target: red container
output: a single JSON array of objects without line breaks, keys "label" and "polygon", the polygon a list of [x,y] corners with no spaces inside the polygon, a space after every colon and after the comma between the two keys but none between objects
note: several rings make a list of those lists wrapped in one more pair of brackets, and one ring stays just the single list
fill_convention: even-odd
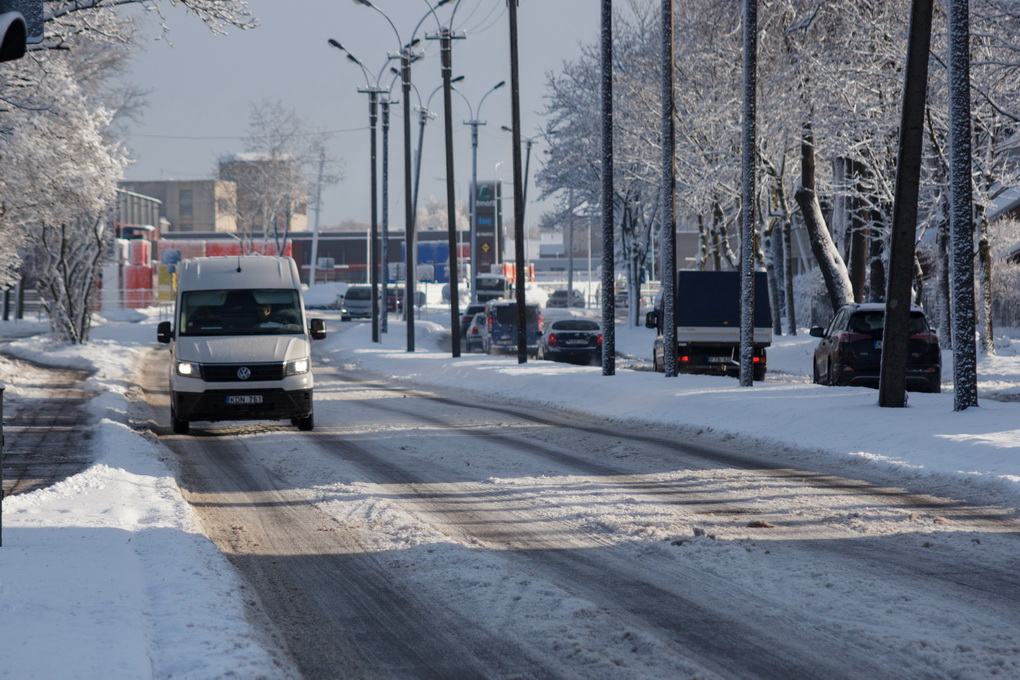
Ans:
[{"label": "red container", "polygon": [[141,239],[134,239],[129,241],[129,261],[131,265],[148,265],[151,261],[151,249],[152,245],[150,241]]},{"label": "red container", "polygon": [[124,267],[124,290],[151,290],[153,286],[153,268],[149,265],[129,265]]}]

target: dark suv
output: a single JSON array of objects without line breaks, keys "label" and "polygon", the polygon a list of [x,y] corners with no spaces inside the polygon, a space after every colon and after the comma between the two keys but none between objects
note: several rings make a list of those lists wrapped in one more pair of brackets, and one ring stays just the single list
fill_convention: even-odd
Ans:
[{"label": "dark suv", "polygon": [[[826,328],[812,327],[809,334],[822,339],[814,352],[813,365],[814,383],[826,385],[854,385],[878,387],[881,369],[881,355],[885,308],[883,303],[848,304],[841,308]],[[938,339],[921,308],[912,305],[909,322],[909,336],[907,353],[907,390],[923,392],[941,392],[941,353]]]}]

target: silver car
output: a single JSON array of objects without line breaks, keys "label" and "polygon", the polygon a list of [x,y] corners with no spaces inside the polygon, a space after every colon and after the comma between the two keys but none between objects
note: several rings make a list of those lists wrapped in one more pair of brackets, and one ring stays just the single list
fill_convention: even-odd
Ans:
[{"label": "silver car", "polygon": [[341,321],[348,321],[352,319],[359,318],[365,319],[372,317],[372,290],[370,285],[353,285],[348,287],[341,304]]}]

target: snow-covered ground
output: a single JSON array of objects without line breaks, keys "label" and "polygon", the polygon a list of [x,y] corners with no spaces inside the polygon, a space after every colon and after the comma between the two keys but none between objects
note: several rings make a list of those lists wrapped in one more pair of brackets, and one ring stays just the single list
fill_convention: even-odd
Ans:
[{"label": "snow-covered ground", "polygon": [[[3,546],[0,550],[0,616],[3,620],[1,678],[143,678],[287,677],[288,673],[244,617],[245,590],[226,561],[199,531],[195,516],[176,488],[173,459],[154,437],[127,427],[132,374],[139,357],[154,344],[157,312],[97,321],[92,343],[83,347],[56,346],[37,336],[13,340],[6,349],[17,356],[60,365],[95,368],[88,385],[98,394],[91,402],[96,425],[89,443],[96,462],[87,470],[49,488],[3,500]],[[619,368],[615,377],[601,376],[601,369],[532,361],[520,366],[514,357],[467,355],[455,360],[437,347],[449,315],[438,308],[417,323],[417,352],[405,352],[405,325],[392,320],[380,344],[372,344],[368,324],[347,324],[316,347],[335,361],[412,384],[480,391],[499,399],[543,402],[599,414],[608,419],[647,421],[747,437],[803,451],[806,462],[828,459],[855,472],[920,483],[945,495],[958,495],[1016,506],[1020,500],[1020,404],[982,399],[980,408],[954,413],[951,384],[940,394],[910,394],[907,409],[880,409],[874,389],[820,387],[809,383],[810,355],[817,340],[806,335],[778,338],[769,355],[770,380],[745,389],[729,378],[682,376],[669,380],[660,374]],[[979,358],[981,391],[1020,399],[1020,337],[999,337],[997,356]],[[617,349],[627,356],[648,357],[652,331],[617,325]],[[0,360],[0,377],[7,384],[5,414],[9,424],[20,403],[18,378],[9,362]],[[0,337],[8,338],[46,330],[41,323],[0,323]],[[951,380],[951,356],[947,352],[944,377]],[[317,412],[317,427],[330,426]]]}]

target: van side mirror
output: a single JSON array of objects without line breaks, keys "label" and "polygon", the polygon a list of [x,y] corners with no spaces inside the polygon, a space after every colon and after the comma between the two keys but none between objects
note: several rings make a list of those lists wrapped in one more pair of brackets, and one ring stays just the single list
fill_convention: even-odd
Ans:
[{"label": "van side mirror", "polygon": [[163,321],[158,324],[157,329],[157,340],[161,343],[169,343],[172,338],[172,326],[170,321]]},{"label": "van side mirror", "polygon": [[819,326],[811,327],[809,331],[810,336],[814,337],[823,338],[824,336],[824,328]]},{"label": "van side mirror", "polygon": [[310,335],[312,340],[318,340],[325,339],[327,335],[327,332],[325,320],[320,318],[310,319]]},{"label": "van side mirror", "polygon": [[659,323],[659,314],[657,310],[646,312],[645,325],[648,328],[657,328]]}]

